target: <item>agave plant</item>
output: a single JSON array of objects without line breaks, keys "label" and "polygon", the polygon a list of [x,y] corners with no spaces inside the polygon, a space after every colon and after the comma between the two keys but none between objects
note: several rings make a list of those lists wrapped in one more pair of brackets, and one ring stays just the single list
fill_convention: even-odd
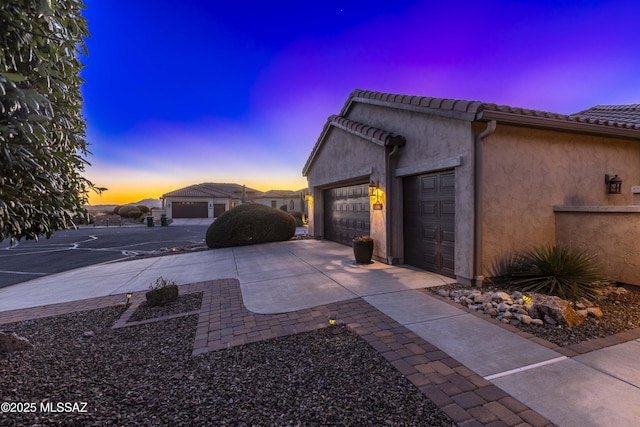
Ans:
[{"label": "agave plant", "polygon": [[564,299],[575,300],[580,298],[593,299],[598,295],[598,291],[603,285],[603,279],[600,270],[593,257],[583,250],[579,250],[572,248],[552,245],[539,247],[523,252],[511,274],[512,284],[524,291],[541,293],[548,295],[554,295]]},{"label": "agave plant", "polygon": [[489,268],[489,280],[494,283],[512,282],[514,273],[523,271],[524,267],[524,252],[520,250],[521,251],[515,251],[505,252],[501,254],[494,260]]}]

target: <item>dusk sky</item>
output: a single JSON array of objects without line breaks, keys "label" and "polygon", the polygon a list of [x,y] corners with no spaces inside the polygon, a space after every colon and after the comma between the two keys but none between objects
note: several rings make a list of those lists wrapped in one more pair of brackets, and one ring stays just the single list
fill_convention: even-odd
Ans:
[{"label": "dusk sky", "polygon": [[568,114],[597,105],[640,104],[640,37],[637,0],[490,0],[480,1],[342,0],[255,1],[149,0],[84,0],[90,33],[83,88],[90,165],[84,175],[96,184],[110,189],[100,197],[91,195],[91,204],[133,202],[201,182],[234,182],[262,190],[306,188],[301,170],[329,115],[338,113],[353,89],[480,101]]}]

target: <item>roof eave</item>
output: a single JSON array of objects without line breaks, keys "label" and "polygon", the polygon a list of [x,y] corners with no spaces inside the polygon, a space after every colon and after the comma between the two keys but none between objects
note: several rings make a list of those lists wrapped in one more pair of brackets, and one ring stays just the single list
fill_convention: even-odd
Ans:
[{"label": "roof eave", "polygon": [[477,115],[476,120],[481,121],[486,121],[495,120],[499,123],[510,124],[518,126],[555,130],[560,130],[577,133],[603,136],[613,136],[639,140],[640,134],[639,130],[615,126],[609,126],[598,124],[582,122],[565,118],[541,117],[520,114],[513,112],[490,110],[481,110]]}]

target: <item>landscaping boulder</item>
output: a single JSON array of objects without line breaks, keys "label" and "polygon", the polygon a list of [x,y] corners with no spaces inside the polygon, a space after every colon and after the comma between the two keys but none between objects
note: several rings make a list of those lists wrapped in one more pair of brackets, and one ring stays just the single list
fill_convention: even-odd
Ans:
[{"label": "landscaping boulder", "polygon": [[573,308],[573,304],[556,296],[551,296],[535,294],[532,305],[529,310],[529,314],[532,318],[543,319],[548,323],[554,324],[561,323],[565,324],[570,328],[578,325],[582,323],[583,319]]},{"label": "landscaping boulder", "polygon": [[33,349],[33,345],[25,338],[19,336],[13,332],[0,332],[0,354],[8,354],[13,352]]}]

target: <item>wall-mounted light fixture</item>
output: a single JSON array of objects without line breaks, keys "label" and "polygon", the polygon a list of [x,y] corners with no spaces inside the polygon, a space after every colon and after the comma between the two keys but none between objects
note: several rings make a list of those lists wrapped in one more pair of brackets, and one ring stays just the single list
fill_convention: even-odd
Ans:
[{"label": "wall-mounted light fixture", "polygon": [[380,200],[380,189],[378,183],[372,180],[369,185],[369,190],[368,188],[369,195],[373,200],[373,209],[376,210],[382,210],[383,206]]},{"label": "wall-mounted light fixture", "polygon": [[621,192],[622,181],[618,176],[617,174],[612,177],[611,178],[609,174],[605,174],[605,182],[608,194],[620,194]]}]

